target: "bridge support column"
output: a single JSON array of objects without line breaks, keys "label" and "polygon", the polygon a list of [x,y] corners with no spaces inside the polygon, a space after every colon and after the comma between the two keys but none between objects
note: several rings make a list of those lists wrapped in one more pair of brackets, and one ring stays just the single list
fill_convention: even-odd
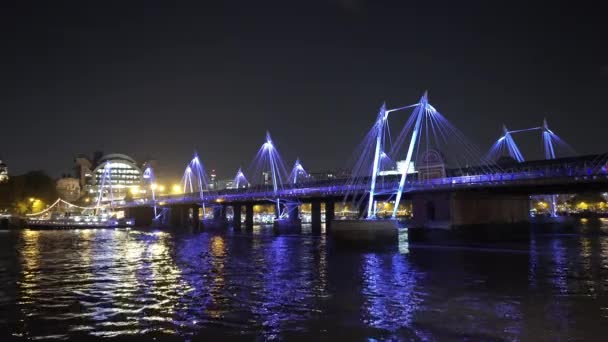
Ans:
[{"label": "bridge support column", "polygon": [[330,233],[331,226],[335,216],[335,203],[333,199],[328,199],[325,203],[325,220],[326,234]]},{"label": "bridge support column", "polygon": [[180,211],[179,206],[171,206],[168,213],[169,215],[169,225],[172,227],[179,227],[181,226],[180,217],[181,217],[179,211]]},{"label": "bridge support column", "polygon": [[213,208],[213,217],[214,221],[219,222],[225,222],[227,221],[226,210],[226,206],[222,205],[221,205]]},{"label": "bridge support column", "polygon": [[200,206],[196,205],[195,205],[191,207],[192,223],[193,228],[198,230],[199,228],[200,230],[200,221],[199,212]]},{"label": "bridge support column", "polygon": [[300,214],[299,203],[287,203],[286,206],[289,218],[288,219],[290,223],[301,223]]},{"label": "bridge support column", "polygon": [[125,218],[129,218],[134,220],[134,226],[141,227],[153,225],[152,224],[154,217],[154,211],[153,207],[145,207],[130,207],[125,210]]},{"label": "bridge support column", "polygon": [[212,207],[213,218],[204,220],[202,225],[204,229],[213,229],[211,230],[220,229],[227,229],[228,223],[226,213],[226,205],[216,205]]},{"label": "bridge support column", "polygon": [[286,232],[293,233],[297,233],[301,232],[301,219],[299,213],[299,203],[289,202],[283,204],[283,206],[288,213],[288,217],[286,218],[275,220],[273,225],[275,233],[282,233]]},{"label": "bridge support column", "polygon": [[233,225],[234,229],[239,230],[241,229],[241,213],[242,205],[239,203],[235,203],[232,205],[233,211]]},{"label": "bridge support column", "polygon": [[171,213],[170,214],[171,219],[170,220],[171,227],[182,228],[187,226],[189,210],[188,206],[181,205],[177,205],[170,208]]},{"label": "bridge support column", "polygon": [[413,224],[408,233],[410,240],[415,241],[431,240],[437,242],[456,240],[470,241],[492,241],[519,239],[527,239],[529,235],[529,196],[486,192],[482,191],[414,194],[412,198],[413,210]]},{"label": "bridge support column", "polygon": [[228,224],[228,220],[226,217],[226,206],[222,205],[218,205],[218,206],[213,207],[213,220],[210,221],[212,222],[207,221],[209,227],[220,228],[225,228]]},{"label": "bridge support column", "polygon": [[316,234],[320,234],[321,232],[321,204],[320,200],[316,199],[311,202],[311,218],[312,232]]},{"label": "bridge support column", "polygon": [[245,224],[246,230],[250,230],[249,231],[253,230],[253,220],[254,212],[253,208],[254,204],[252,203],[246,203],[245,206]]},{"label": "bridge support column", "polygon": [[370,197],[368,195],[364,195],[356,202],[359,202],[359,205],[357,209],[358,213],[358,218],[365,218],[366,216],[368,202],[367,202],[369,199],[366,200],[366,196],[368,198]]}]

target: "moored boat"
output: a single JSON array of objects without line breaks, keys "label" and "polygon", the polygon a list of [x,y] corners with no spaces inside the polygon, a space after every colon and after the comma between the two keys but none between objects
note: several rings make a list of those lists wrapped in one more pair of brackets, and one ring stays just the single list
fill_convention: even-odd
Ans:
[{"label": "moored boat", "polygon": [[104,215],[93,215],[89,216],[70,216],[42,218],[26,218],[26,227],[31,228],[47,229],[62,228],[68,229],[73,228],[123,228],[132,227],[134,223],[134,219],[125,218],[117,219],[112,217],[108,217]]}]

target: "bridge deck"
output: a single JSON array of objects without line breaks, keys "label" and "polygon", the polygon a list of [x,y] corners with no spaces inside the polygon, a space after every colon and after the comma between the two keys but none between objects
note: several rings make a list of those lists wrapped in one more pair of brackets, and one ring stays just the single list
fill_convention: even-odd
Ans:
[{"label": "bridge deck", "polygon": [[[434,191],[455,191],[489,189],[504,189],[532,194],[555,193],[564,193],[583,188],[596,191],[608,190],[608,177],[607,173],[593,174],[586,172],[572,172],[564,170],[552,171],[519,172],[502,174],[478,175],[450,177],[426,180],[418,180],[407,182],[405,192],[409,194]],[[305,184],[293,187],[284,187],[275,192],[269,187],[261,187],[215,191],[206,191],[202,200],[199,193],[164,196],[157,198],[156,204],[167,204],[192,203],[264,201],[278,198],[285,199],[300,199],[322,197],[334,197],[365,194],[369,189],[366,184],[349,184],[348,180],[341,179],[321,184]],[[378,182],[376,189],[378,194],[388,196],[396,193],[398,188],[398,181],[392,180]],[[141,206],[149,206],[155,203],[150,200],[136,200],[132,202],[119,204],[120,207]]]}]

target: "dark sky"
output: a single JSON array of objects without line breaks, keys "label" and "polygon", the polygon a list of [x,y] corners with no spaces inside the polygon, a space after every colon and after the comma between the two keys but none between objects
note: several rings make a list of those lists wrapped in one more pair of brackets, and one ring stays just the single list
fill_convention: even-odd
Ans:
[{"label": "dark sky", "polygon": [[[608,85],[608,30],[603,9],[578,2],[519,3],[512,1],[370,1],[358,0],[240,1],[199,1],[191,3],[176,1],[16,1],[0,3],[0,116],[0,155],[13,173],[43,168],[55,176],[70,169],[75,154],[96,151],[127,153],[140,161],[150,156],[156,158],[165,177],[178,177],[194,149],[198,150],[207,169],[216,168],[222,177],[232,177],[239,165],[247,168],[269,129],[289,167],[298,155],[306,168],[316,170],[342,167],[374,119],[379,106],[385,99],[391,107],[414,103],[427,88],[431,103],[485,151],[498,136],[503,122],[513,129],[539,125],[545,115],[552,129],[581,153],[608,152],[606,140]],[[532,136],[527,143],[540,145],[540,137]]]}]

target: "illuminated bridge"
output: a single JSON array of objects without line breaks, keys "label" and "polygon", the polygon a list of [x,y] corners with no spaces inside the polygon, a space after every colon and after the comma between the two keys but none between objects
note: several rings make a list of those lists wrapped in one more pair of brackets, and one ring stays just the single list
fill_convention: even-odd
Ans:
[{"label": "illuminated bridge", "polygon": [[[320,226],[322,203],[328,227],[333,219],[335,204],[350,204],[360,219],[373,220],[378,218],[378,201],[392,203],[392,218],[397,219],[402,199],[408,199],[412,201],[413,224],[420,227],[441,225],[445,227],[495,223],[515,223],[528,220],[530,195],[546,195],[555,215],[556,194],[591,191],[608,191],[607,161],[608,154],[577,156],[573,149],[552,131],[544,119],[541,126],[510,131],[504,125],[502,135],[485,155],[430,104],[426,92],[416,104],[390,109],[383,103],[372,127],[358,147],[347,178],[318,182],[312,182],[298,158],[291,171],[287,172],[276,145],[268,133],[248,173],[252,179],[247,179],[243,170],[239,168],[234,179],[235,190],[209,191],[203,164],[197,153],[186,167],[182,180],[182,195],[156,196],[154,189],[154,171],[150,168],[145,170],[144,177],[150,186],[150,197],[110,204],[115,208],[122,208],[141,225],[148,225],[160,220],[166,224],[180,226],[187,224],[198,226],[207,209],[212,207],[214,222],[225,222],[227,209],[232,209],[234,226],[250,228],[253,224],[253,205],[265,203],[273,205],[277,222],[299,222],[301,204],[310,204],[313,228]],[[545,156],[544,160],[526,161],[514,139],[514,135],[539,132]],[[396,115],[407,110],[413,111],[399,132],[392,132],[389,126],[389,113]]]},{"label": "illuminated bridge", "polygon": [[[608,191],[608,177],[604,155],[590,155],[578,157],[536,161],[513,164],[502,173],[462,175],[431,179],[415,179],[407,182],[404,197],[411,200],[415,203],[432,201],[437,202],[444,198],[450,201],[446,194],[472,197],[478,205],[498,198],[523,205],[524,213],[528,215],[530,195],[543,195]],[[198,192],[175,195],[160,196],[155,199],[142,199],[116,205],[131,211],[133,215],[143,208],[147,215],[140,224],[145,225],[150,224],[152,218],[150,209],[157,205],[159,211],[164,207],[183,217],[174,218],[173,224],[180,225],[188,222],[196,224],[192,213],[204,205],[214,208],[215,219],[225,220],[226,210],[230,206],[235,216],[235,222],[239,220],[242,208],[245,207],[245,215],[252,216],[252,205],[272,203],[279,196],[283,209],[276,214],[278,218],[285,209],[293,216],[298,211],[288,207],[304,203],[311,203],[313,223],[321,223],[321,203],[325,203],[326,220],[334,215],[328,211],[333,210],[335,204],[352,198],[358,205],[358,217],[364,217],[370,190],[367,185],[359,183],[354,184],[350,179],[336,179],[331,181],[309,182],[283,186],[275,192],[272,186],[254,186],[242,189],[229,189],[218,191],[204,191],[203,200]],[[397,193],[399,186],[399,179],[394,176],[383,176],[376,185],[376,195],[378,199],[390,201]],[[253,222],[252,217],[246,217],[245,222],[249,224]]]}]

